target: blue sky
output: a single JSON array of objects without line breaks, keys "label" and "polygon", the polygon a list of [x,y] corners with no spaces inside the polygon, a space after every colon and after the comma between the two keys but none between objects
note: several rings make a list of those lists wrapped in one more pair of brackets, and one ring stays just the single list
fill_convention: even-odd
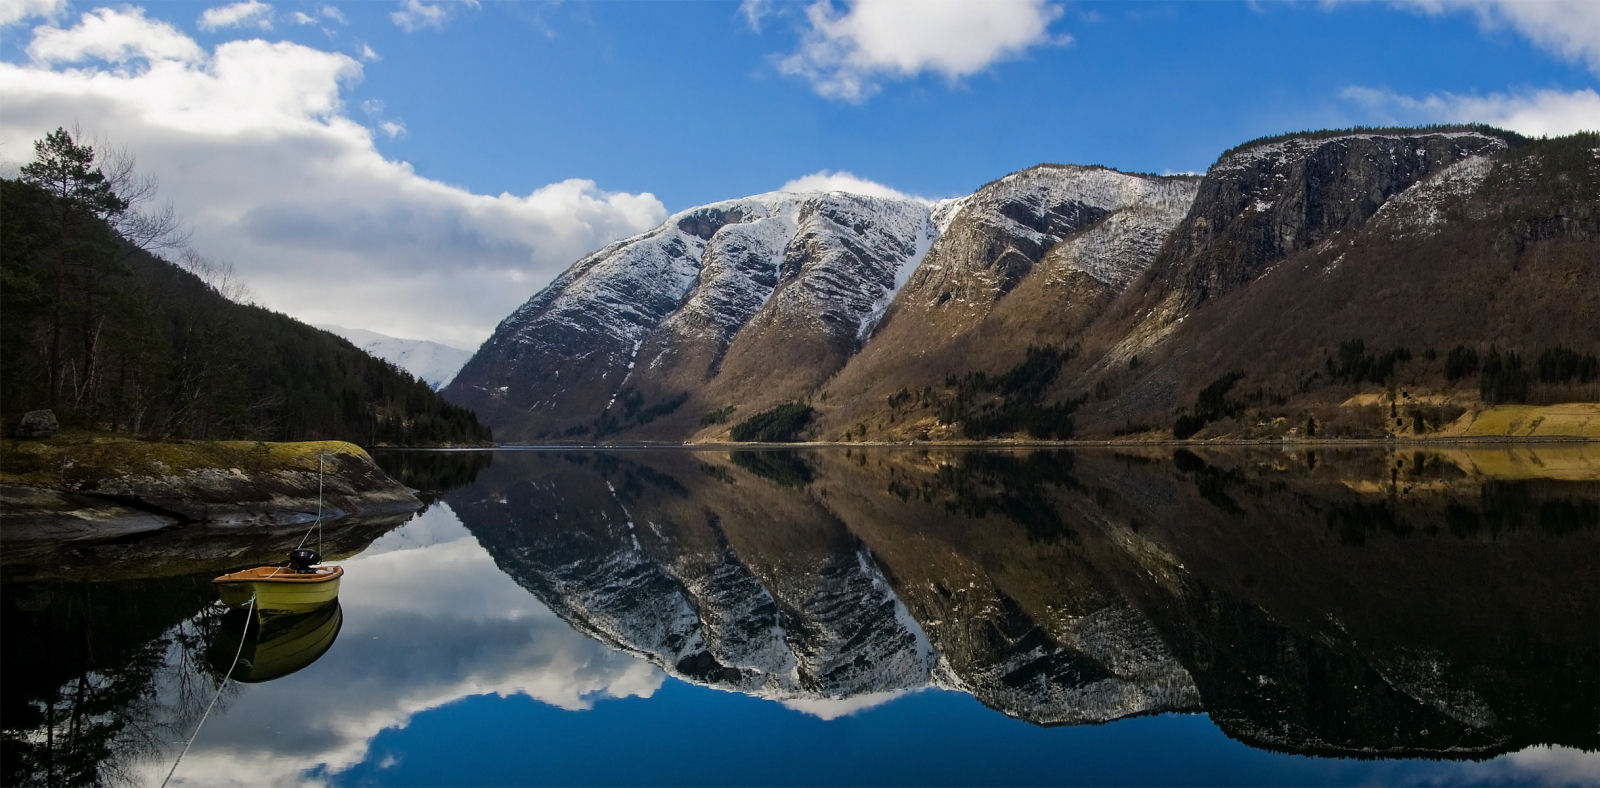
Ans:
[{"label": "blue sky", "polygon": [[192,226],[194,252],[231,266],[257,302],[302,318],[474,348],[498,321],[583,253],[698,204],[783,188],[824,187],[938,198],[965,194],[988,181],[1039,162],[1092,163],[1148,172],[1203,171],[1223,149],[1253,137],[1296,129],[1479,120],[1538,135],[1600,126],[1600,2],[1582,0],[1397,0],[1390,2],[1123,2],[824,0],[816,2],[285,2],[100,4],[54,0],[0,0],[0,168],[9,172],[31,157],[31,141],[62,124],[133,155]]}]

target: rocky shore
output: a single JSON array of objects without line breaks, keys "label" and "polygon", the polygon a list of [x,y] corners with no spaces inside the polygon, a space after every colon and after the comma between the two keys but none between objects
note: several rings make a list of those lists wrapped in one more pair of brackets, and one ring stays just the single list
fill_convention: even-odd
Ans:
[{"label": "rocky shore", "polygon": [[388,477],[358,445],[338,441],[287,443],[245,442],[156,442],[107,437],[65,438],[59,436],[46,441],[6,440],[0,464],[0,540],[9,559],[33,547],[70,542],[107,540],[174,527],[198,525],[210,529],[281,529],[314,522],[320,509],[325,522],[354,516],[364,518],[392,516],[416,510],[422,505],[410,489]]}]

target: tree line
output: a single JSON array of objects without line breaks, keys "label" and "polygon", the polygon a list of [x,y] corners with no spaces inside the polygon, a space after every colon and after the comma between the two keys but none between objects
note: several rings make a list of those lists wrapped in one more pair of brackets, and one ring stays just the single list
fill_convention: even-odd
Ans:
[{"label": "tree line", "polygon": [[[120,164],[108,171],[94,151],[60,128],[35,144],[35,160],[21,168],[19,179],[0,179],[0,409],[8,418],[37,408],[51,408],[65,426],[168,438],[296,440],[342,439],[373,446],[486,442],[491,437],[472,412],[441,400],[423,381],[333,335],[256,305],[236,303],[246,293],[229,267],[187,251],[170,210],[148,213],[137,209],[153,190],[152,181],[131,177],[131,168]],[[177,265],[153,252],[179,250]]]}]

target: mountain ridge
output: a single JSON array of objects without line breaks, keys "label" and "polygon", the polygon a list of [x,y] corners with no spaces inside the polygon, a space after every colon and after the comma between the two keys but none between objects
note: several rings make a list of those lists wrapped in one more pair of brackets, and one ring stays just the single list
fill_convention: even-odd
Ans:
[{"label": "mountain ridge", "polygon": [[[998,178],[968,195],[933,203],[842,194],[762,195],[680,211],[661,226],[586,256],[505,320],[444,394],[478,412],[508,440],[726,440],[733,425],[787,403],[803,403],[811,417],[803,436],[824,441],[1095,437],[1159,432],[1280,438],[1325,422],[1339,435],[1372,437],[1435,432],[1464,411],[1502,401],[1505,386],[1445,370],[1445,351],[1512,353],[1525,378],[1535,356],[1557,351],[1592,359],[1600,343],[1577,329],[1600,290],[1590,265],[1600,208],[1599,134],[1534,141],[1483,126],[1328,131],[1263,138],[1225,151],[1205,175],[1155,176],[1095,165],[1039,165]],[[1589,372],[1510,388],[1521,401],[1600,400]],[[1501,322],[1460,320],[1476,311],[1519,325],[1519,314],[1544,313],[1544,325],[1507,334]],[[1430,313],[1392,309],[1407,288],[1424,290]],[[1340,407],[1361,392],[1390,392],[1383,405]],[[1347,350],[1367,376],[1334,366]],[[1340,297],[1318,297],[1333,282]]]}]

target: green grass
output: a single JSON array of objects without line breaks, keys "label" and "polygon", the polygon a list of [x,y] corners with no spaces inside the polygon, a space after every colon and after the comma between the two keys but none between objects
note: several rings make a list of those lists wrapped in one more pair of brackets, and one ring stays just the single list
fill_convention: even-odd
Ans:
[{"label": "green grass", "polygon": [[319,454],[326,452],[328,456],[353,455],[371,461],[362,447],[343,441],[270,442],[248,441],[148,441],[89,432],[64,432],[45,440],[0,440],[0,483],[55,487],[65,487],[92,480],[128,476],[157,476],[176,475],[207,468],[235,468],[248,471],[285,470],[317,471]]}]

